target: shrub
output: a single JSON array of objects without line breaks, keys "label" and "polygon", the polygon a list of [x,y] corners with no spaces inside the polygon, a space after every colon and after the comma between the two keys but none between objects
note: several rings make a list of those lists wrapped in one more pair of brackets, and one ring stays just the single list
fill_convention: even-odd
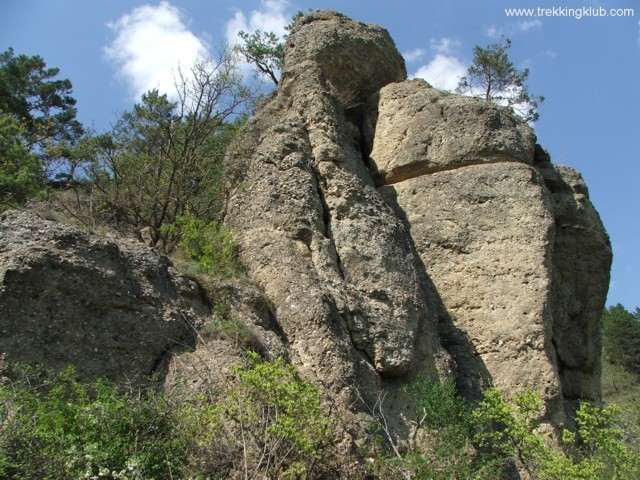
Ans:
[{"label": "shrub", "polygon": [[202,338],[206,340],[210,338],[223,339],[233,342],[236,346],[253,351],[258,353],[262,353],[265,347],[262,342],[259,335],[252,327],[242,320],[236,317],[231,317],[227,319],[214,320],[205,326],[199,333]]},{"label": "shrub", "polygon": [[195,261],[199,271],[222,278],[229,278],[238,274],[240,270],[238,255],[238,244],[234,241],[231,229],[214,220],[207,223],[196,218],[187,216],[177,218],[175,223],[168,227],[172,234],[181,237],[179,244],[187,258]]},{"label": "shrub", "polygon": [[192,411],[187,418],[197,419],[191,434],[200,450],[198,457],[209,462],[202,468],[208,472],[214,472],[222,478],[233,473],[241,473],[243,478],[249,479],[278,478],[307,478],[311,477],[329,442],[331,425],[321,408],[319,391],[312,385],[300,379],[294,368],[280,359],[274,362],[263,361],[256,353],[248,352],[250,366],[235,368],[235,384],[219,404],[211,405],[202,400],[191,404]]},{"label": "shrub", "polygon": [[[617,423],[619,411],[615,406],[600,408],[585,402],[581,404],[576,416],[577,431],[565,430],[556,442],[546,434],[540,423],[543,411],[543,402],[538,394],[531,392],[516,394],[511,402],[507,402],[496,388],[488,390],[483,401],[474,405],[457,396],[454,384],[448,381],[421,380],[411,388],[420,415],[413,423],[416,429],[415,440],[403,451],[394,446],[395,456],[384,455],[377,460],[377,472],[381,478],[400,477],[408,479],[417,478],[441,479],[462,478],[490,479],[501,478],[512,468],[527,472],[527,478],[556,480],[627,479],[640,478],[640,455],[629,451],[622,440],[622,432]],[[383,430],[386,423],[381,415]]]},{"label": "shrub", "polygon": [[454,381],[450,379],[442,382],[436,379],[423,378],[409,387],[409,392],[417,408],[417,418],[412,422],[414,427],[413,436],[403,453],[397,448],[395,457],[385,455],[378,459],[378,473],[382,479],[391,477],[440,479],[445,480],[455,478],[484,478],[488,479],[499,478],[498,471],[500,465],[487,457],[480,456],[472,442],[474,426],[472,414],[473,410],[472,404],[456,394],[456,387]]},{"label": "shrub", "polygon": [[172,410],[164,396],[152,390],[132,395],[103,380],[86,385],[75,381],[73,368],[69,368],[46,379],[41,389],[34,387],[28,378],[0,385],[0,478],[29,479],[39,478],[62,479],[93,478],[170,478],[187,460]]},{"label": "shrub", "polygon": [[531,478],[560,480],[621,479],[634,479],[640,477],[640,456],[628,451],[622,440],[620,428],[616,425],[619,411],[614,405],[600,408],[586,402],[581,403],[576,415],[577,431],[563,429],[559,449],[547,442],[538,420],[541,416],[543,403],[539,395],[531,392],[516,395],[512,403],[505,402],[499,391],[492,389],[486,393],[485,399],[472,414],[479,428],[473,439],[493,457],[505,461],[513,459],[519,469],[527,471]]}]

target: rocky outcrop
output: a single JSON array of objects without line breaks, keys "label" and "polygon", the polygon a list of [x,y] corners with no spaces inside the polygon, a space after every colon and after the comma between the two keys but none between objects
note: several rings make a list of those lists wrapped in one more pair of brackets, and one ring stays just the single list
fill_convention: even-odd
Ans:
[{"label": "rocky outcrop", "polygon": [[365,101],[382,87],[390,83],[405,80],[407,75],[404,60],[398,52],[393,41],[386,30],[376,25],[356,22],[338,13],[329,11],[316,11],[304,16],[295,23],[286,47],[285,74],[309,61],[319,68],[343,106],[352,107]]},{"label": "rocky outcrop", "polygon": [[472,397],[490,383],[510,393],[528,388],[541,392],[546,401],[546,416],[553,423],[563,422],[574,397],[599,399],[599,317],[606,293],[611,253],[606,234],[581,182],[570,169],[549,164],[531,128],[511,110],[473,98],[454,95],[434,89],[424,81],[406,81],[403,63],[384,29],[351,21],[333,12],[313,12],[297,22],[287,43],[285,67],[278,91],[248,125],[242,141],[228,160],[229,171],[239,172],[228,202],[227,223],[235,229],[250,276],[265,289],[288,345],[291,359],[306,377],[325,387],[343,409],[358,408],[352,390],[367,391],[366,402],[388,394],[389,405],[398,408],[388,416],[400,428],[404,403],[401,387],[420,375],[455,374],[461,390]]},{"label": "rocky outcrop", "polygon": [[198,286],[177,272],[165,257],[137,242],[122,240],[115,241],[88,234],[77,228],[46,220],[28,212],[9,211],[0,215],[0,352],[6,362],[37,363],[57,370],[73,364],[80,377],[87,380],[105,376],[116,381],[138,383],[147,381],[154,372],[161,373],[171,353],[188,348],[194,343],[194,329],[202,324],[209,313]]},{"label": "rocky outcrop", "polygon": [[609,240],[598,215],[589,199],[588,190],[580,174],[569,167],[551,164],[546,152],[538,151],[536,167],[544,180],[550,201],[555,223],[555,234],[553,248],[553,272],[550,304],[553,318],[552,341],[556,351],[565,404],[570,413],[580,399],[598,400],[601,394],[600,373],[601,329],[600,321],[602,308],[605,302],[612,256]]},{"label": "rocky outcrop", "polygon": [[[405,77],[403,61],[383,29],[354,23],[335,13],[323,12],[307,16],[288,39],[294,60],[288,54],[277,96],[252,119],[238,149],[241,154],[229,159],[230,167],[243,173],[228,203],[226,222],[234,229],[239,239],[241,255],[252,279],[262,286],[275,307],[274,313],[289,346],[291,360],[305,377],[325,387],[343,411],[366,409],[357,399],[358,392],[373,404],[381,392],[402,387],[393,378],[435,373],[445,354],[437,339],[437,314],[420,279],[418,259],[404,225],[377,190],[362,158],[357,137],[358,126],[345,116],[346,105],[339,99],[347,76],[362,83],[376,68],[363,61],[363,48],[371,48],[373,57],[385,59],[379,85]],[[353,64],[337,81],[322,62],[325,49],[334,62],[341,62],[342,55]],[[341,36],[347,22],[351,37]],[[369,85],[357,96],[369,94]],[[400,409],[403,402],[398,398],[394,404]],[[304,56],[298,46],[305,45]]]},{"label": "rocky outcrop", "polygon": [[529,126],[506,109],[479,99],[460,96],[432,88],[421,79],[387,85],[369,99],[364,124],[365,140],[370,152],[369,163],[378,184],[391,184],[422,175],[474,164],[488,164],[503,161],[518,161],[529,164],[533,163],[535,144],[535,135]]},{"label": "rocky outcrop", "polygon": [[[267,356],[286,356],[304,377],[320,386],[344,429],[344,445],[350,446],[349,434],[363,434],[371,424],[373,409],[383,414],[392,434],[404,435],[411,429],[412,403],[404,388],[419,377],[455,376],[460,392],[475,399],[491,384],[510,394],[527,388],[540,392],[546,401],[546,419],[555,425],[568,419],[577,399],[600,399],[600,317],[607,291],[611,254],[608,238],[577,171],[552,164],[529,126],[505,107],[440,91],[419,80],[407,81],[404,62],[385,29],[352,21],[336,12],[317,11],[298,19],[287,42],[285,64],[278,90],[252,117],[224,160],[228,182],[225,223],[233,228],[248,277],[261,290],[233,284],[215,286],[234,316],[249,325],[251,346]],[[170,262],[141,244],[98,237],[21,212],[8,212],[0,220],[0,351],[10,360],[41,362],[57,368],[73,362],[86,379],[105,374],[111,378],[135,380],[163,368],[169,353],[189,347],[168,366],[167,387],[187,382],[196,389],[225,384],[246,345],[207,329],[195,333],[211,315],[196,285],[175,271]]]}]

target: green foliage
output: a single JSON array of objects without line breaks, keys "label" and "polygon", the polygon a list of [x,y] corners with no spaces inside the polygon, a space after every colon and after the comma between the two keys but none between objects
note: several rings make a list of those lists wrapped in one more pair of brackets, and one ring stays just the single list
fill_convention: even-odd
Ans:
[{"label": "green foliage", "polygon": [[56,167],[54,161],[65,155],[61,145],[71,145],[82,133],[83,129],[76,119],[75,99],[71,97],[71,81],[64,79],[56,79],[60,69],[46,67],[44,60],[38,56],[15,55],[12,48],[0,53],[0,210],[23,203],[30,198],[40,199],[46,195],[45,185],[47,177]]},{"label": "green foliage", "polygon": [[609,307],[604,310],[602,318],[603,332],[604,354],[607,361],[620,366],[640,377],[640,309],[637,308],[634,313],[629,312],[620,303],[618,305]]},{"label": "green foliage", "polygon": [[198,425],[190,434],[200,449],[199,458],[206,458],[209,463],[207,470],[216,472],[220,479],[231,472],[241,472],[243,478],[251,479],[274,478],[307,478],[311,476],[330,439],[331,424],[321,408],[319,392],[314,386],[300,379],[294,368],[280,359],[273,362],[262,361],[257,354],[248,352],[249,366],[235,368],[235,383],[218,405],[209,405],[205,402],[194,403],[189,418],[197,418]]},{"label": "green foliage", "polygon": [[456,395],[456,388],[453,380],[440,381],[428,379],[424,379],[413,384],[409,390],[417,407],[418,417],[414,422],[414,433],[406,452],[394,458],[386,456],[378,461],[378,472],[382,478],[400,477],[409,478],[426,478],[436,480],[446,480],[454,478],[482,478],[489,479],[498,478],[500,463],[477,452],[473,443],[473,434],[475,427],[472,405],[464,399]]},{"label": "green foliage", "polygon": [[260,73],[269,77],[277,86],[279,81],[276,73],[282,69],[284,62],[284,43],[274,32],[264,32],[259,29],[250,34],[243,31],[239,32],[240,37],[244,43],[237,45],[238,52],[245,58],[248,63],[254,64]]},{"label": "green foliage", "polygon": [[500,43],[491,44],[485,48],[478,46],[474,47],[474,56],[473,63],[469,68],[466,76],[461,78],[457,89],[458,93],[467,93],[503,105],[513,107],[526,121],[535,122],[539,117],[537,110],[538,104],[544,101],[544,97],[530,95],[526,83],[529,73],[529,69],[518,70],[510,60],[507,51],[511,46],[511,40],[503,36]]},{"label": "green foliage", "polygon": [[212,220],[219,214],[222,200],[222,161],[226,148],[245,121],[245,116],[238,116],[248,99],[248,94],[242,85],[232,57],[225,57],[218,63],[208,62],[198,63],[192,69],[190,79],[183,79],[178,93],[179,101],[173,101],[155,90],[143,95],[142,101],[134,106],[133,110],[122,115],[112,132],[86,140],[94,148],[93,160],[89,169],[89,180],[100,192],[102,210],[111,214],[109,222],[121,230],[133,230],[139,239],[170,252],[179,238],[171,235],[171,230],[164,227],[175,222],[177,217],[190,215],[200,219]]},{"label": "green foliage", "polygon": [[221,278],[228,278],[237,275],[240,270],[238,255],[238,245],[233,238],[231,229],[214,220],[208,223],[191,216],[186,217],[177,217],[174,223],[166,228],[167,233],[175,237],[181,238],[179,244],[187,258],[195,261],[199,271]]},{"label": "green foliage", "polygon": [[47,379],[42,390],[31,385],[27,379],[0,385],[0,477],[19,479],[136,478],[168,478],[186,462],[184,447],[170,407],[163,396],[151,390],[133,395],[121,391],[115,386],[103,380],[87,385],[77,382],[72,367]]},{"label": "green foliage", "polygon": [[[279,82],[278,77],[278,72],[281,71],[284,65],[285,41],[289,35],[284,35],[282,39],[273,32],[266,32],[257,30],[252,33],[241,31],[238,34],[242,41],[236,48],[245,61],[256,66],[259,73],[268,77],[277,86]],[[303,16],[303,12],[299,11],[285,28],[286,31],[290,32],[296,20]]]},{"label": "green foliage", "polygon": [[559,448],[555,448],[541,429],[539,421],[543,405],[539,395],[529,392],[515,395],[512,403],[505,402],[497,390],[491,389],[486,394],[485,399],[473,413],[474,421],[480,427],[473,439],[495,459],[514,459],[518,467],[526,471],[533,478],[561,480],[616,479],[635,479],[640,475],[640,456],[629,451],[622,440],[620,429],[617,425],[619,410],[614,405],[601,408],[582,402],[576,414],[577,431],[563,430]]},{"label": "green foliage", "polygon": [[479,427],[473,438],[481,448],[491,457],[505,461],[511,459],[515,460],[519,468],[525,469],[531,476],[544,465],[551,450],[547,448],[543,436],[539,431],[539,424],[538,420],[542,414],[543,403],[539,395],[532,392],[528,392],[516,394],[512,403],[507,403],[500,392],[495,389],[490,389],[485,394],[485,398],[473,413],[474,421]]},{"label": "green foliage", "polygon": [[624,441],[633,452],[640,453],[640,383],[636,374],[631,373],[620,366],[611,363],[603,359],[602,366],[602,386],[603,400],[608,404],[613,404],[618,406],[621,410],[619,420],[619,424],[622,429],[622,433]]},{"label": "green foliage", "polygon": [[613,406],[599,408],[588,403],[582,403],[576,415],[577,431],[563,429],[561,437],[556,439],[540,423],[543,411],[543,403],[539,395],[532,392],[518,393],[508,403],[497,389],[488,390],[483,401],[475,406],[456,396],[454,383],[423,380],[411,387],[420,417],[413,423],[416,429],[413,440],[402,453],[395,447],[396,457],[386,455],[378,459],[376,467],[382,478],[393,477],[441,479],[460,478],[492,479],[501,478],[512,468],[527,472],[528,478],[553,480],[622,479],[640,478],[640,455],[629,450],[623,440],[618,418],[619,410]]},{"label": "green foliage", "polygon": [[[121,478],[132,479],[169,478],[316,478],[326,471],[333,427],[321,407],[320,394],[314,386],[301,380],[294,368],[281,359],[271,362],[263,361],[256,353],[248,353],[248,365],[235,368],[226,390],[206,398],[191,394],[187,400],[165,396],[155,391],[126,392],[102,379],[86,385],[76,381],[73,368],[45,377],[28,372],[17,380],[0,383],[0,478],[31,479]],[[399,449],[397,457],[383,456],[374,464],[378,478],[489,479],[502,478],[504,466],[511,462],[534,479],[571,480],[611,479],[628,480],[640,478],[640,454],[630,451],[623,442],[618,407],[601,408],[583,402],[576,414],[577,431],[563,430],[557,447],[539,423],[543,403],[538,395],[528,392],[517,395],[508,403],[496,389],[489,390],[482,402],[475,406],[456,396],[453,383],[422,380],[410,388],[417,407],[416,430],[409,445]]]},{"label": "green foliage", "polygon": [[42,164],[38,156],[28,151],[20,141],[20,124],[9,115],[0,112],[0,212],[8,207],[15,206],[25,202],[28,198],[39,198],[45,196],[45,191],[42,170]]},{"label": "green foliage", "polygon": [[40,153],[47,167],[61,151],[55,149],[61,143],[72,144],[83,132],[82,126],[76,119],[75,99],[71,96],[73,84],[67,79],[56,79],[59,73],[59,68],[47,68],[45,61],[39,56],[16,55],[11,47],[7,51],[0,53],[0,113],[10,114],[21,126],[17,138],[27,151]]}]

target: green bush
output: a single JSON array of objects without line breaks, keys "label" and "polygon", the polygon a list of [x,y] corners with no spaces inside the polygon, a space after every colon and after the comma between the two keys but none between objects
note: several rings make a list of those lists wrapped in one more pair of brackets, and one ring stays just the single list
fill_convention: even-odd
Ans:
[{"label": "green bush", "polygon": [[44,186],[44,176],[42,172],[42,162],[37,155],[28,151],[20,141],[20,133],[21,127],[17,121],[7,114],[0,112],[0,212],[7,208],[21,204],[31,198],[41,199],[46,196],[46,190]]},{"label": "green bush", "polygon": [[198,458],[206,460],[207,464],[202,467],[206,472],[215,472],[218,478],[226,478],[233,473],[238,474],[247,479],[282,478],[312,478],[330,440],[331,425],[321,407],[319,391],[311,384],[300,379],[294,368],[280,359],[273,362],[262,361],[256,353],[248,352],[250,366],[235,368],[235,382],[220,403],[213,405],[203,400],[192,402],[192,412],[186,416],[196,421],[190,434],[199,448]]},{"label": "green bush", "polygon": [[195,261],[200,272],[204,272],[222,278],[228,278],[238,275],[240,268],[238,257],[238,245],[233,238],[231,229],[214,220],[208,223],[193,217],[178,217],[175,223],[168,227],[172,234],[181,237],[179,244],[187,258]]},{"label": "green bush", "polygon": [[491,480],[504,477],[508,469],[514,468],[528,473],[528,478],[556,480],[629,479],[640,478],[640,455],[629,451],[622,440],[622,432],[618,423],[619,410],[614,406],[599,408],[588,403],[582,403],[576,415],[577,432],[565,429],[557,441],[547,434],[539,421],[544,410],[541,396],[532,392],[517,393],[509,403],[496,388],[488,390],[483,401],[476,405],[467,402],[456,395],[454,383],[423,380],[412,387],[419,415],[413,423],[416,429],[414,439],[403,452],[396,448],[396,456],[384,455],[379,458],[376,467],[379,478],[480,479]]},{"label": "green bush", "polygon": [[473,405],[456,394],[456,387],[454,381],[450,379],[443,382],[433,379],[425,378],[410,386],[409,391],[417,408],[417,418],[412,422],[414,426],[413,436],[403,452],[394,456],[384,455],[377,462],[377,474],[382,478],[414,478],[440,480],[478,478],[490,479],[499,478],[499,471],[501,463],[479,453],[473,443],[474,426]]},{"label": "green bush", "polygon": [[600,408],[585,402],[581,403],[576,415],[577,431],[564,429],[557,449],[540,428],[539,419],[541,415],[543,403],[539,395],[531,392],[517,394],[511,403],[506,402],[498,390],[492,389],[486,393],[485,399],[472,414],[479,429],[474,436],[474,440],[492,459],[513,460],[519,469],[527,471],[532,478],[555,480],[576,480],[609,479],[628,480],[640,478],[640,456],[629,451],[622,440],[621,431],[617,424],[619,411],[614,405]]},{"label": "green bush", "polygon": [[75,380],[72,367],[48,378],[40,388],[33,387],[28,378],[0,385],[0,478],[31,479],[125,478],[129,479],[156,478],[169,478],[184,465],[187,460],[179,429],[174,422],[175,417],[165,397],[152,390],[132,395],[103,380],[87,385]]},{"label": "green bush", "polygon": [[[77,381],[72,367],[36,383],[40,377],[32,374],[0,384],[0,478],[31,479],[111,478],[116,479],[194,478],[318,478],[329,471],[332,425],[321,406],[319,390],[299,377],[293,367],[282,360],[267,363],[254,353],[248,353],[248,366],[235,368],[227,390],[220,391],[216,403],[198,395],[167,397],[153,390],[131,393],[101,379],[88,385]],[[539,424],[543,403],[538,395],[525,391],[508,403],[495,388],[486,392],[485,400],[474,406],[456,395],[453,383],[423,380],[411,388],[419,412],[413,423],[416,429],[406,446],[393,445],[396,456],[381,455],[374,467],[378,478],[489,479],[501,478],[507,465],[513,465],[535,479],[568,480],[607,479],[628,480],[640,478],[640,454],[629,451],[623,442],[618,409],[613,406],[601,408],[583,402],[576,415],[576,431],[564,430],[555,444]]]}]

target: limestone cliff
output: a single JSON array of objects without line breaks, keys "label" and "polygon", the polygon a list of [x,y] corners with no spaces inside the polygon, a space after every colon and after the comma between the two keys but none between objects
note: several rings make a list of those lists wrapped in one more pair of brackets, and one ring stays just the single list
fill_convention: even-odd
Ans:
[{"label": "limestone cliff", "polygon": [[[390,427],[401,435],[408,430],[411,404],[403,388],[420,376],[454,376],[461,392],[473,398],[491,384],[509,393],[528,388],[543,394],[548,422],[562,423],[578,398],[600,399],[600,316],[606,296],[611,258],[610,242],[577,171],[551,163],[531,128],[508,109],[435,89],[422,80],[407,80],[404,62],[384,28],[358,23],[334,12],[316,11],[297,20],[287,42],[285,65],[278,90],[260,107],[228,153],[225,166],[229,183],[225,221],[234,230],[249,278],[260,290],[230,285],[224,287],[233,311],[256,329],[264,355],[285,355],[305,378],[316,383],[353,434],[366,428],[371,419],[369,409],[382,398]],[[167,260],[146,248],[128,241],[107,240],[24,213],[9,212],[0,220],[0,351],[10,360],[40,361],[55,366],[76,363],[89,378],[104,373],[114,378],[136,378],[158,370],[172,352],[189,349],[170,363],[168,385],[188,376],[195,385],[205,370],[223,375],[239,351],[222,341],[195,343],[194,332],[212,316],[196,285],[178,273]]]}]

